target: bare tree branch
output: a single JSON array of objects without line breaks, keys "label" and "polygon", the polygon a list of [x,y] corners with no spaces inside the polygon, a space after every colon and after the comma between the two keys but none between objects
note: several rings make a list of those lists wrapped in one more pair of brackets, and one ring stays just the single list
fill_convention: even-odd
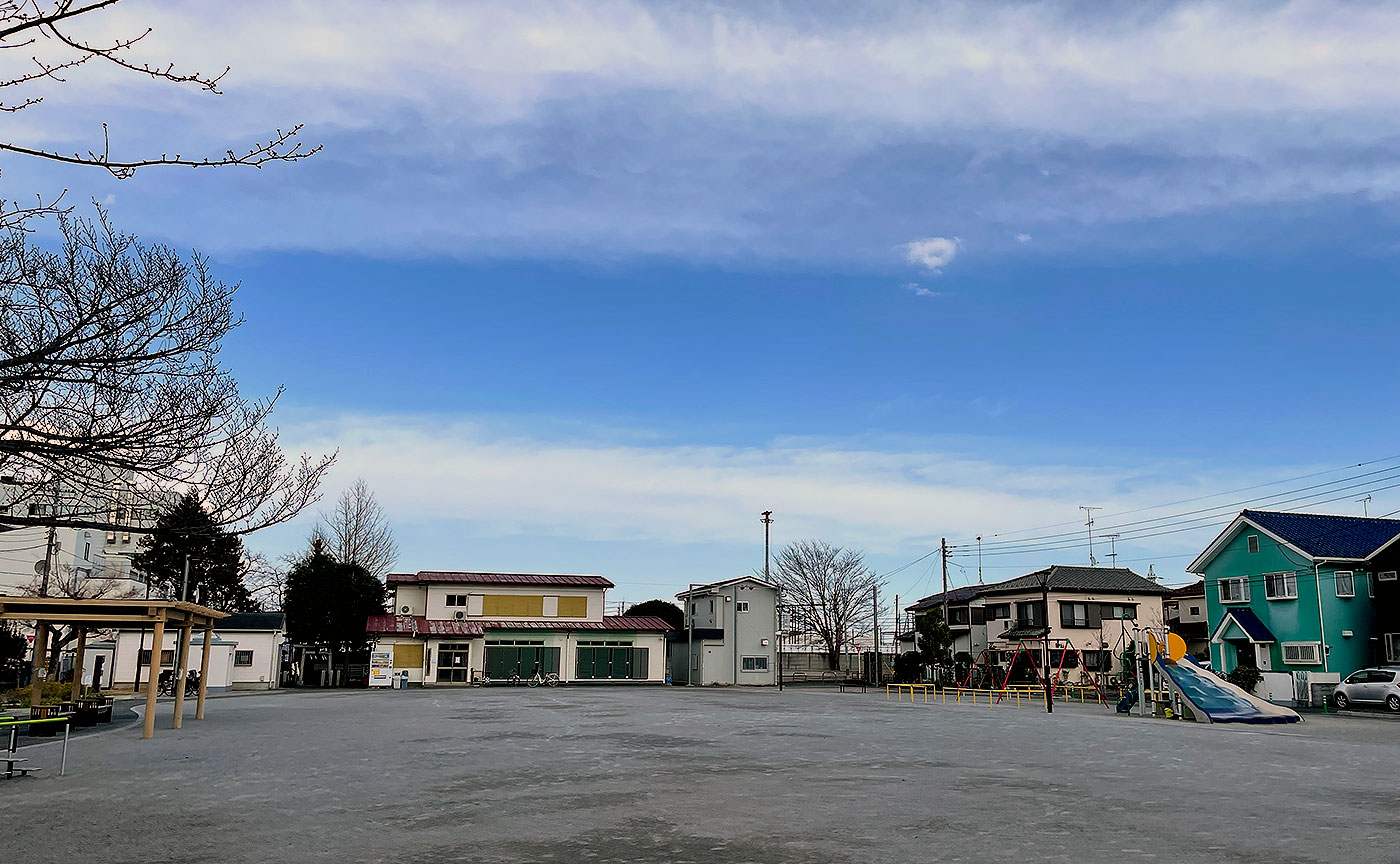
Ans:
[{"label": "bare tree branch", "polygon": [[397,559],[398,549],[385,513],[362,478],[358,478],[341,496],[334,510],[322,516],[329,529],[329,553],[343,563],[359,565],[376,578],[382,578],[393,566]]},{"label": "bare tree branch", "polygon": [[809,540],[792,543],[777,554],[772,577],[784,590],[783,604],[796,628],[812,633],[826,648],[829,668],[837,668],[840,653],[856,640],[870,635],[873,629],[872,594],[884,581],[865,566],[861,552],[832,546],[821,541]]}]

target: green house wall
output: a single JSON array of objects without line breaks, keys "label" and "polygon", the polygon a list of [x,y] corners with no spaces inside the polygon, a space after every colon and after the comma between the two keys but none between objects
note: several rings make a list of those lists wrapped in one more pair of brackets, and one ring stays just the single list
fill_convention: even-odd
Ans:
[{"label": "green house wall", "polygon": [[[1215,631],[1228,608],[1249,607],[1265,624],[1277,640],[1270,647],[1271,671],[1326,671],[1344,675],[1378,661],[1374,604],[1368,594],[1371,575],[1363,565],[1322,563],[1314,573],[1314,562],[1278,543],[1263,532],[1243,524],[1204,569],[1207,607],[1211,633]],[[1318,642],[1324,644],[1325,664],[1284,664],[1282,653],[1282,642]],[[1296,575],[1297,599],[1269,601],[1265,595],[1264,574],[1289,571]],[[1249,603],[1221,604],[1218,584],[1221,579],[1248,577],[1250,596]],[[1237,659],[1232,644],[1211,644],[1211,661],[1214,668],[1225,673],[1234,668]],[[1354,572],[1355,596],[1349,599],[1335,596],[1334,573],[1339,570]],[[1248,536],[1259,536],[1259,552],[1248,552]],[[1319,581],[1321,585],[1321,620],[1319,616]],[[1324,640],[1321,621],[1325,623],[1326,636]],[[1350,631],[1353,635],[1344,638],[1343,631]]]}]

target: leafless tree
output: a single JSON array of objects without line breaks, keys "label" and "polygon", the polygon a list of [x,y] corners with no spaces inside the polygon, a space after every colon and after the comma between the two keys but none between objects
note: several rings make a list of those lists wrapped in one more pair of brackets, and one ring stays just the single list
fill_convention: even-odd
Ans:
[{"label": "leafless tree", "polygon": [[[75,599],[126,599],[138,597],[141,593],[130,580],[110,578],[103,568],[77,568],[67,564],[54,568],[53,577],[47,580],[40,576],[19,590],[23,596],[38,597],[42,596]],[[75,626],[49,625],[47,666],[51,675],[56,675],[61,654],[64,648],[76,641],[79,628]]]},{"label": "leafless tree", "polygon": [[[93,61],[144,77],[197,88],[216,95],[229,67],[213,75],[176,69],[172,63],[142,61],[133,56],[151,29],[97,42],[78,36],[73,28],[97,20],[120,0],[0,0],[0,56],[16,58],[28,53],[28,65],[9,64],[12,71],[0,78],[0,91],[9,97],[0,101],[0,112],[12,113],[36,108],[46,101],[37,88],[68,84],[72,71]],[[80,166],[101,167],[119,179],[129,178],[140,168],[158,165],[175,165],[199,168],[227,165],[261,166],[271,162],[300,160],[316,153],[321,147],[305,147],[296,138],[302,128],[301,124],[274,133],[240,151],[229,149],[219,155],[187,157],[178,152],[140,155],[117,155],[113,153],[108,126],[103,123],[101,147],[71,154],[24,145],[11,140],[0,140],[0,151]],[[34,216],[57,211],[62,193],[47,199],[40,197],[30,207],[0,199],[0,228],[21,226]]]},{"label": "leafless tree", "polygon": [[397,559],[398,549],[386,515],[363,479],[358,477],[353,484],[343,492],[334,509],[328,514],[323,514],[329,533],[327,540],[330,554],[343,563],[357,564],[377,578],[382,578],[393,566]]},{"label": "leafless tree", "polygon": [[821,541],[808,540],[791,543],[777,554],[772,572],[773,579],[782,587],[784,607],[790,614],[794,627],[814,634],[825,649],[829,668],[838,669],[840,655],[853,641],[871,635],[873,627],[873,593],[884,581],[864,565],[862,552],[832,546]]},{"label": "leafless tree", "polygon": [[286,589],[286,570],[273,564],[262,554],[245,551],[242,563],[242,578],[250,593],[265,611],[282,611]]},{"label": "leafless tree", "polygon": [[213,280],[203,257],[184,257],[166,246],[147,246],[111,228],[100,210],[97,222],[60,216],[64,244],[59,249],[45,249],[16,229],[0,237],[0,477],[7,481],[7,522],[19,525],[52,525],[122,531],[167,507],[179,494],[194,493],[222,529],[241,534],[290,519],[316,499],[319,482],[334,456],[288,461],[268,420],[277,398],[243,398],[231,374],[217,362],[222,338],[241,323],[231,310],[235,287]]}]

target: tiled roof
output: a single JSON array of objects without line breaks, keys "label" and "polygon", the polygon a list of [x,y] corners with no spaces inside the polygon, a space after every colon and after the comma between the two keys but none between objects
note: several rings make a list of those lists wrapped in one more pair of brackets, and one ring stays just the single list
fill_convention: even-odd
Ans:
[{"label": "tiled roof", "polygon": [[1053,565],[1048,568],[988,586],[984,586],[983,592],[988,594],[1017,592],[1040,588],[1044,582],[1051,591],[1147,594],[1168,594],[1169,589],[1126,568],[1112,568],[1077,566]]},{"label": "tiled roof", "polygon": [[1400,520],[1375,517],[1362,517],[1252,510],[1244,510],[1242,515],[1263,529],[1277,536],[1315,558],[1363,559],[1400,534]]},{"label": "tiled roof", "polygon": [[622,632],[664,632],[673,629],[663,618],[648,616],[608,616],[599,621],[549,620],[517,621],[434,619],[415,616],[385,614],[369,616],[366,626],[366,633],[415,635],[420,636],[453,636],[476,637],[493,630],[606,631]]},{"label": "tiled roof", "polygon": [[1168,596],[1172,598],[1180,598],[1203,597],[1205,592],[1204,579],[1195,583],[1183,586],[1176,587],[1169,590]]},{"label": "tiled roof", "polygon": [[255,612],[251,613],[235,613],[215,623],[215,629],[221,631],[265,631],[272,632],[285,629],[285,614],[280,612]]},{"label": "tiled roof", "polygon": [[[992,586],[980,585],[952,588],[946,594],[946,601],[951,604],[963,603],[976,597],[985,589]],[[945,593],[941,592],[921,599],[907,609],[913,611],[920,611],[940,605],[945,602]]]},{"label": "tiled roof", "polygon": [[415,574],[390,574],[385,578],[388,585],[403,584],[443,583],[483,585],[521,585],[612,588],[614,583],[602,576],[575,574],[530,574],[496,573],[469,571],[420,571]]}]

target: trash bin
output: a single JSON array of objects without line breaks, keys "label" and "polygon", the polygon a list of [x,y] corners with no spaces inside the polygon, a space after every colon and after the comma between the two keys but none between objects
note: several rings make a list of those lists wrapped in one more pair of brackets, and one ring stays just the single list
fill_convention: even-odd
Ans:
[{"label": "trash bin", "polygon": [[[61,731],[64,724],[57,722],[48,723],[26,724],[27,735],[34,737],[54,737]],[[35,720],[55,718],[60,716],[64,713],[62,705],[42,705],[30,708],[30,719]]]}]

